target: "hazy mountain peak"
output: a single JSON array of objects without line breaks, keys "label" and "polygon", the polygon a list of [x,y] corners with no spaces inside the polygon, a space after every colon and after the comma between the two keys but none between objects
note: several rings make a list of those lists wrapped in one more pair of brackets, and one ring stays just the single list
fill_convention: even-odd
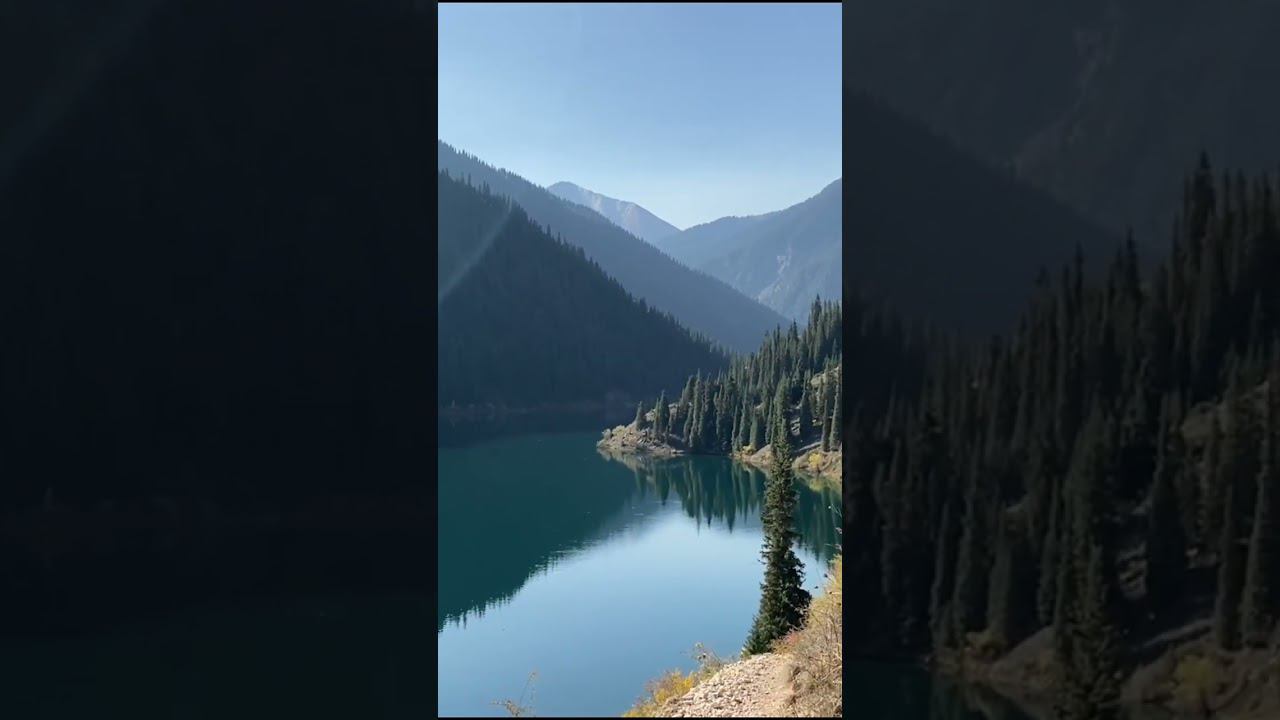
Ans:
[{"label": "hazy mountain peak", "polygon": [[625,230],[646,241],[652,243],[679,232],[679,229],[635,203],[614,198],[594,192],[571,182],[562,181],[549,186],[547,190],[562,199],[591,208]]}]

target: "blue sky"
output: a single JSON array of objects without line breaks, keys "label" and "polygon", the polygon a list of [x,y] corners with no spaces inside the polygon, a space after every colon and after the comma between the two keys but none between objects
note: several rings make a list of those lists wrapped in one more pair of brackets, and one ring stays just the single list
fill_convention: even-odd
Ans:
[{"label": "blue sky", "polygon": [[564,179],[606,195],[638,203],[681,229],[728,215],[751,215],[781,209],[810,197],[841,175],[841,5],[833,4],[439,4],[439,139],[544,186]]}]

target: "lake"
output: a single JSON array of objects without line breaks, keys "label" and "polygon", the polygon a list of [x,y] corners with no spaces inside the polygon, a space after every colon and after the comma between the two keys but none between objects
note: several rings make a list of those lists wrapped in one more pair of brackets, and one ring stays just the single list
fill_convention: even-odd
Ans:
[{"label": "lake", "polygon": [[[439,451],[440,540],[438,629],[439,715],[502,716],[508,713],[495,703],[511,698],[542,716],[618,716],[634,703],[648,681],[669,669],[693,670],[692,647],[698,642],[723,657],[739,652],[758,606],[762,576],[760,507],[765,474],[721,457],[687,457],[665,460],[607,457],[595,448],[598,432],[517,436]],[[913,667],[867,664],[862,668],[867,698],[855,704],[864,720],[984,717],[970,712],[947,687],[934,688],[927,674]],[[805,586],[816,593],[823,583],[823,572],[838,543],[838,493],[800,484],[796,526],[801,538],[796,552],[805,566]]]},{"label": "lake", "polygon": [[[509,698],[530,706],[541,716],[619,715],[634,703],[648,681],[668,669],[693,669],[692,648],[697,641],[721,655],[736,654],[745,638],[759,601],[762,473],[720,458],[700,457],[651,462],[609,459],[597,452],[595,431],[511,436],[439,450],[438,598],[414,589],[390,590],[359,582],[316,592],[292,591],[308,583],[285,583],[272,594],[238,593],[156,611],[145,619],[121,619],[91,630],[0,637],[0,714],[7,718],[429,718],[438,715],[506,715],[494,702]],[[1024,720],[1007,703],[935,682],[915,666],[852,662],[847,676],[860,720]],[[797,520],[807,587],[816,590],[837,542],[836,493],[800,486]],[[419,549],[410,544],[377,573],[408,572]],[[285,553],[276,573],[296,574],[297,553]],[[431,655],[431,609],[435,605],[436,657]],[[277,558],[264,556],[263,571]],[[429,560],[415,567],[429,574]]]}]

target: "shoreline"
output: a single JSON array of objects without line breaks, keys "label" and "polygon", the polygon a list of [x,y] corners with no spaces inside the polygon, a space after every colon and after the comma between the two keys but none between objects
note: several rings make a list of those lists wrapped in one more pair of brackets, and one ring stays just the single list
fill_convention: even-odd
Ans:
[{"label": "shoreline", "polygon": [[[597,448],[619,454],[664,459],[696,454],[653,437],[652,433],[637,429],[633,422],[605,429],[597,443]],[[840,450],[822,452],[818,441],[801,446],[797,451],[793,466],[797,478],[813,486],[839,491],[842,486],[842,454]],[[736,450],[726,454],[718,453],[704,453],[709,457],[723,457],[758,469],[768,474],[772,458],[771,447],[766,445],[758,451]]]}]

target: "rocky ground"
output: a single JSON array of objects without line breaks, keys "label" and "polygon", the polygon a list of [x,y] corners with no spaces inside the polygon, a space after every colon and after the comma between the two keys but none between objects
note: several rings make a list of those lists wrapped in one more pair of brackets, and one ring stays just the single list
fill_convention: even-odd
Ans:
[{"label": "rocky ground", "polygon": [[[674,457],[686,454],[684,450],[664,442],[655,437],[651,431],[639,431],[633,423],[604,430],[601,439],[597,444],[597,448],[620,455],[639,455],[655,457]],[[822,451],[819,443],[813,442],[798,449],[793,465],[798,475],[820,479],[838,488],[841,482],[842,456],[839,451]],[[768,471],[772,461],[771,447],[767,445],[759,450],[748,449],[732,453],[734,459]]]},{"label": "rocky ground", "polygon": [[668,701],[661,711],[661,717],[752,717],[759,718],[792,717],[794,664],[786,655],[769,653],[754,656],[725,666],[713,676],[696,686],[686,694]]},{"label": "rocky ground", "polygon": [[635,423],[621,425],[603,431],[601,440],[597,444],[598,448],[624,454],[647,455],[657,457],[673,457],[685,454],[682,450],[670,446],[657,440],[652,433],[637,430]]}]

